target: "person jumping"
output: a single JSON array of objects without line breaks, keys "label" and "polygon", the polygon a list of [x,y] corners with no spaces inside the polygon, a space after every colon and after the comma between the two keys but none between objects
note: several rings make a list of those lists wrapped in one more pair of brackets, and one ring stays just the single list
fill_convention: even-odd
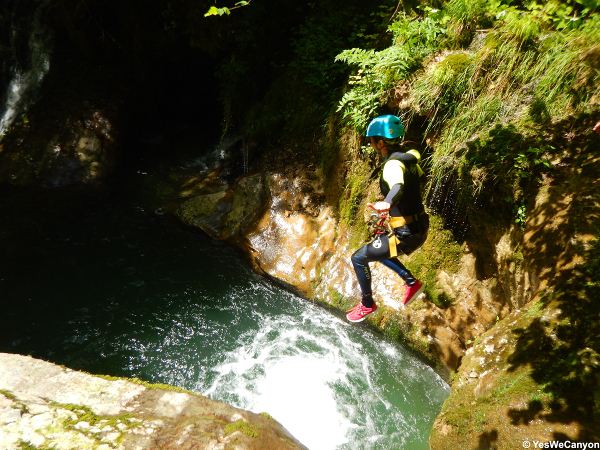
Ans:
[{"label": "person jumping", "polygon": [[425,242],[429,226],[429,217],[424,208],[421,197],[420,183],[423,172],[419,164],[421,156],[413,142],[402,142],[404,130],[399,118],[392,115],[384,115],[376,118],[370,122],[366,134],[372,147],[378,154],[382,163],[371,173],[371,179],[379,175],[381,194],[385,199],[369,205],[378,215],[389,214],[390,234],[380,234],[371,242],[365,245],[354,253],[351,258],[362,294],[362,300],[353,308],[347,311],[347,319],[352,322],[361,322],[370,314],[378,310],[372,296],[370,262],[378,261],[398,274],[407,285],[403,302],[405,307],[423,292],[424,287],[397,258],[399,254],[409,255]]}]

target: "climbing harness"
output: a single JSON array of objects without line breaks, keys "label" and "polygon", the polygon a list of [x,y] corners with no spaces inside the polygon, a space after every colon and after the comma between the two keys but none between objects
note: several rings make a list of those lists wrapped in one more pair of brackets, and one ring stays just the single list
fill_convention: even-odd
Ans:
[{"label": "climbing harness", "polygon": [[394,229],[411,223],[419,219],[419,214],[409,216],[389,217],[389,222],[387,213],[384,212],[380,214],[374,213],[370,214],[370,220],[375,229],[376,238],[372,243],[374,248],[379,249],[382,245],[381,236],[387,232],[388,233],[389,241],[390,257],[397,257],[398,255],[397,247],[401,242],[394,232]]},{"label": "climbing harness", "polygon": [[398,244],[400,244],[400,239],[396,235],[393,230],[396,228],[406,225],[418,220],[419,215],[417,214],[411,216],[407,216],[391,217],[389,223],[391,230],[389,237],[390,257],[398,257],[397,248]]},{"label": "climbing harness", "polygon": [[370,217],[371,222],[375,228],[376,237],[372,244],[374,248],[378,249],[382,246],[381,237],[386,231],[388,227],[386,223],[387,213],[384,212],[380,214],[372,213]]}]

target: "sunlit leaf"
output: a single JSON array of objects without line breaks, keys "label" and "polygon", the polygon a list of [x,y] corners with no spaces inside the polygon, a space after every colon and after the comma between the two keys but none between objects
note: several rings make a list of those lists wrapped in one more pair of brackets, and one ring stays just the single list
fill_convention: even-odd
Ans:
[{"label": "sunlit leaf", "polygon": [[217,15],[219,14],[218,9],[214,6],[213,5],[205,15],[204,15],[205,17],[213,15]]}]

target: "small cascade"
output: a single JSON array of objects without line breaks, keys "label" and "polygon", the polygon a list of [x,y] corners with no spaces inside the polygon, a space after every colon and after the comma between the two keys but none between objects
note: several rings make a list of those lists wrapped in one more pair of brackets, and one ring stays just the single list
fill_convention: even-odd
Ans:
[{"label": "small cascade", "polygon": [[15,0],[6,10],[5,16],[1,20],[4,29],[9,30],[8,35],[2,37],[8,40],[9,54],[5,60],[3,69],[7,84],[2,101],[3,107],[0,111],[0,139],[14,122],[36,99],[43,80],[50,69],[50,57],[53,44],[53,31],[43,23],[42,17],[48,2],[42,2],[34,9],[30,11],[23,11],[30,7],[25,1]]},{"label": "small cascade", "polygon": [[[213,150],[203,152],[202,155],[192,159],[191,160],[187,159],[181,165],[186,168],[193,168],[202,174],[213,170],[226,162],[227,159],[231,157],[234,150],[241,140],[241,137],[237,135],[230,135],[222,138],[212,149]],[[188,158],[187,154],[184,158]],[[195,148],[194,151],[198,151]]]}]

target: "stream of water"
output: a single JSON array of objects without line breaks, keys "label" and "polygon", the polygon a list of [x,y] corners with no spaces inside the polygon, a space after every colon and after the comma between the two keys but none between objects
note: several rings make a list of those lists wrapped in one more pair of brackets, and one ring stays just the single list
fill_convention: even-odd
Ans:
[{"label": "stream of water", "polygon": [[106,188],[59,189],[30,192],[4,187],[0,193],[0,251],[0,298],[2,302],[0,351],[27,354],[88,372],[138,378],[182,387],[254,412],[268,412],[311,450],[358,449],[427,449],[430,429],[450,389],[432,369],[412,356],[407,350],[364,327],[350,324],[326,310],[277,287],[250,271],[229,246],[182,227],[176,220],[156,213],[156,200],[148,191],[150,173],[139,171],[122,184]]},{"label": "stream of water", "polygon": [[[10,51],[4,54],[6,60],[0,62],[0,80],[7,75],[10,80],[5,92],[0,92],[0,121],[0,139],[17,118],[35,99],[42,82],[49,70],[50,64],[50,58],[53,42],[53,33],[51,29],[42,23],[41,16],[48,5],[48,1],[37,2],[37,6],[31,8],[27,3],[16,0],[9,0],[4,7],[5,14],[0,15],[0,25],[9,37]],[[0,89],[5,89],[0,83]],[[20,58],[17,53],[22,53]]]}]

